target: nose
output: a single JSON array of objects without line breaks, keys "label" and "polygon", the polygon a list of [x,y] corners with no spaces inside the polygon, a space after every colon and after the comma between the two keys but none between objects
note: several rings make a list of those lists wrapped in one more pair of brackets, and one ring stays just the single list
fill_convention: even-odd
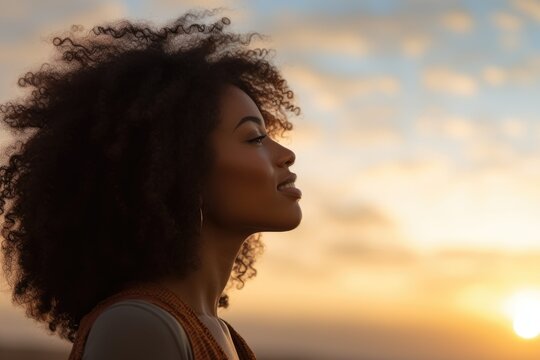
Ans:
[{"label": "nose", "polygon": [[291,150],[285,146],[279,145],[282,149],[282,151],[280,155],[279,162],[280,166],[285,166],[289,167],[293,165],[295,161],[296,157],[295,153]]}]

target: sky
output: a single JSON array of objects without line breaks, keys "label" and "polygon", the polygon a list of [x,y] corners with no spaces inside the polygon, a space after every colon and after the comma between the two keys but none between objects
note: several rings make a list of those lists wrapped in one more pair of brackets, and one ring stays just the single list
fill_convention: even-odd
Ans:
[{"label": "sky", "polygon": [[[540,339],[520,337],[526,327],[533,336],[540,326],[540,108],[540,0],[445,1],[441,0],[313,1],[174,1],[15,1],[0,0],[0,103],[24,93],[16,85],[18,77],[44,63],[53,52],[47,37],[81,23],[87,30],[98,23],[124,18],[149,20],[160,26],[193,7],[224,7],[233,31],[256,31],[269,36],[252,45],[275,49],[274,61],[295,93],[302,114],[291,119],[295,129],[283,142],[297,154],[292,170],[299,176],[296,184],[302,191],[302,224],[288,233],[264,233],[265,252],[258,262],[258,275],[241,290],[231,290],[231,307],[221,313],[259,353],[275,356],[303,355],[313,359],[407,360],[503,359],[530,360],[540,357]],[[0,292],[0,344],[65,348],[67,344],[49,335],[10,303],[6,285]],[[14,141],[6,131],[0,133],[0,147]]]}]

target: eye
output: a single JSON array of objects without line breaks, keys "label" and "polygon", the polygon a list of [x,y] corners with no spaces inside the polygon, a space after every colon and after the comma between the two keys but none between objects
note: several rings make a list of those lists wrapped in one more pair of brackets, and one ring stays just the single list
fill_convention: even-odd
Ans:
[{"label": "eye", "polygon": [[248,142],[253,143],[262,144],[262,140],[268,135],[263,135],[258,137],[248,141]]}]

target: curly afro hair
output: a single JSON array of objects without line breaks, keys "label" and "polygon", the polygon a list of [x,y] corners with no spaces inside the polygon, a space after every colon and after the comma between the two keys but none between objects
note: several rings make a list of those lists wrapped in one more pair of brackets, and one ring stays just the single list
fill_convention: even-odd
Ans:
[{"label": "curly afro hair", "polygon": [[[270,136],[282,135],[293,127],[287,118],[287,113],[300,114],[300,108],[294,105],[294,94],[269,58],[270,50],[249,47],[255,32],[239,34],[224,30],[230,23],[229,18],[205,22],[203,18],[216,14],[217,10],[189,11],[160,29],[144,21],[122,20],[95,27],[82,36],[78,27],[73,25],[67,37],[56,36],[51,40],[57,51],[54,60],[19,78],[18,86],[31,88],[31,95],[1,104],[0,115],[13,135],[25,135],[7,150],[5,166],[0,167],[0,211],[4,275],[13,289],[12,301],[26,309],[27,316],[48,324],[49,331],[73,342],[82,317],[100,301],[133,281],[146,281],[169,275],[183,276],[198,267],[197,242],[200,229],[199,195],[215,156],[208,137],[217,124],[218,102],[223,85],[235,85],[247,93],[259,107]],[[261,233],[247,237],[235,261],[228,288],[234,283],[239,290],[246,280],[256,275],[254,260],[262,252]],[[228,297],[224,292],[220,298],[219,307],[228,307]]]}]

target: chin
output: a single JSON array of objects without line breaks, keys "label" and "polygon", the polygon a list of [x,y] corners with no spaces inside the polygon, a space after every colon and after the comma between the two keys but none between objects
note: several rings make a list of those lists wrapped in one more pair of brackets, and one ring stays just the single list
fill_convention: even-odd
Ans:
[{"label": "chin", "polygon": [[299,207],[298,210],[295,214],[291,214],[285,219],[280,219],[280,221],[268,227],[271,229],[266,230],[264,231],[268,231],[279,232],[288,231],[292,230],[296,228],[300,225],[302,218],[302,213]]}]

